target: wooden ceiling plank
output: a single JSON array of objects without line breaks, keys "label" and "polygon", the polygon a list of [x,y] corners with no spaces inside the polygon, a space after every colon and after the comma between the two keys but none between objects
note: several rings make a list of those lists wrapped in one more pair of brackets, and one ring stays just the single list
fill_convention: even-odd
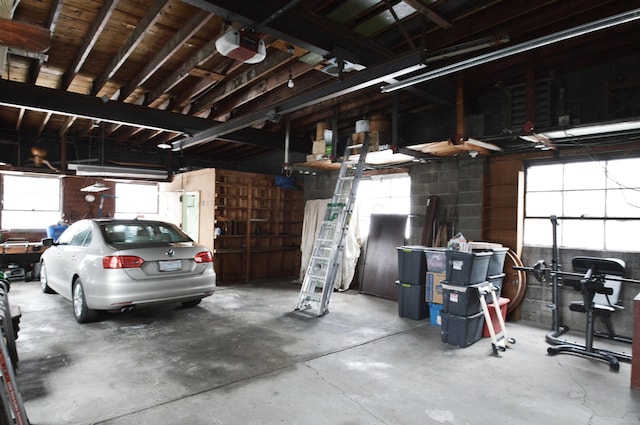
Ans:
[{"label": "wooden ceiling plank", "polygon": [[129,139],[135,135],[141,132],[143,129],[139,127],[120,127],[119,131],[115,138],[115,143],[118,144],[130,141]]},{"label": "wooden ceiling plank", "polygon": [[[228,96],[215,102],[215,115],[217,116],[225,114],[248,103],[256,100],[262,96],[267,95],[277,88],[281,88],[288,83],[289,75],[289,69],[286,68],[278,72],[271,73],[264,79],[248,87],[244,90],[236,92],[233,96]],[[303,76],[309,72],[314,72],[317,77],[327,81],[330,77],[328,75],[315,71],[311,65],[301,62],[297,62],[290,68],[292,77],[294,81],[294,87],[286,90],[295,90],[295,85]],[[321,81],[315,80],[314,85]]]},{"label": "wooden ceiling plank", "polygon": [[4,18],[0,18],[0,45],[10,47],[14,47],[34,52],[42,53],[48,50],[51,45],[51,34],[48,29],[27,23]]},{"label": "wooden ceiling plank", "polygon": [[184,111],[187,106],[187,110],[191,110],[191,103],[193,99],[201,95],[211,89],[218,81],[211,79],[200,79],[197,83],[190,87],[186,88],[180,90],[180,94],[173,99],[172,108]]},{"label": "wooden ceiling plank", "polygon": [[154,101],[174,87],[186,78],[195,67],[201,64],[217,54],[217,50],[215,44],[215,38],[206,43],[200,50],[184,63],[167,78],[165,79],[164,83],[147,93],[145,104],[148,104]]},{"label": "wooden ceiling plank", "polygon": [[92,88],[90,94],[96,96],[106,83],[120,68],[130,55],[141,42],[147,32],[150,28],[161,16],[161,12],[170,0],[155,0],[143,18],[139,21],[137,26],[127,39],[120,49],[105,68],[100,76],[95,80]]},{"label": "wooden ceiling plank", "polygon": [[204,79],[209,79],[215,82],[222,81],[225,77],[225,75],[197,67],[195,67],[188,73],[193,76]]},{"label": "wooden ceiling plank", "polygon": [[289,89],[286,85],[280,85],[279,87],[254,98],[251,102],[245,102],[240,106],[232,110],[233,117],[236,118],[260,109],[269,109],[270,106],[289,99],[293,99],[298,95],[308,90],[319,86],[324,83],[330,83],[338,80],[320,72],[306,73],[303,78],[298,78],[293,89]]},{"label": "wooden ceiling plank", "polygon": [[250,67],[240,74],[230,80],[218,85],[210,92],[203,96],[193,103],[191,111],[192,114],[199,112],[210,107],[215,103],[220,101],[223,98],[247,86],[255,80],[266,76],[282,66],[282,62],[291,59],[291,55],[276,49],[276,52],[269,52],[266,59],[259,63]]},{"label": "wooden ceiling plank", "polygon": [[191,38],[204,26],[213,15],[205,11],[200,10],[190,19],[188,23],[178,30],[159,52],[148,63],[143,70],[120,91],[120,100],[125,101],[134,91],[138,87],[142,85],[173,55]]},{"label": "wooden ceiling plank", "polygon": [[67,90],[71,84],[71,83],[83,65],[97,40],[101,35],[104,29],[112,15],[119,1],[120,0],[105,0],[89,31],[84,37],[83,43],[78,53],[62,78],[62,84],[60,88],[63,90]]},{"label": "wooden ceiling plank", "polygon": [[408,74],[423,67],[421,60],[421,52],[414,51],[395,59],[362,71],[356,72],[340,81],[329,83],[301,93],[297,96],[292,96],[280,102],[269,103],[268,108],[261,109],[257,108],[239,117],[214,126],[204,131],[195,134],[184,141],[183,146],[186,148],[204,143],[240,128],[245,128],[256,122],[263,120],[269,111],[276,109],[279,114],[286,114],[305,107],[347,95],[378,84],[386,79]]}]

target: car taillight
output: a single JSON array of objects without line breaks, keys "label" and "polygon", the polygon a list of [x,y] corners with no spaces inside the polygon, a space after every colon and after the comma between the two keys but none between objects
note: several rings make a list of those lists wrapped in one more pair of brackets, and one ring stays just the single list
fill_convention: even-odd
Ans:
[{"label": "car taillight", "polygon": [[136,268],[140,268],[144,262],[144,260],[137,256],[107,256],[103,258],[103,268],[108,269]]},{"label": "car taillight", "polygon": [[204,263],[213,262],[213,256],[211,252],[209,251],[204,251],[199,253],[194,256],[194,261],[197,263]]}]

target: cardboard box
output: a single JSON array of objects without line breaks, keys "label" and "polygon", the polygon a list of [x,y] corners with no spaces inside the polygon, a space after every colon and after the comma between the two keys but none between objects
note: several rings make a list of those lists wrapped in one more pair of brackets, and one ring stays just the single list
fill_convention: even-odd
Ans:
[{"label": "cardboard box", "polygon": [[324,140],[317,140],[313,142],[312,150],[311,154],[325,154],[326,152],[326,144]]},{"label": "cardboard box", "polygon": [[[368,152],[374,152],[379,150],[379,139],[377,136],[371,139],[371,133],[359,132],[361,133],[353,133],[351,139],[351,145],[358,145],[364,143],[366,137],[369,133],[369,147]],[[353,149],[350,153],[354,155],[359,154],[361,150],[359,149]]]},{"label": "cardboard box", "polygon": [[426,272],[426,283],[425,300],[430,303],[443,304],[443,296],[442,281],[444,281],[446,277],[446,273],[442,273]]}]

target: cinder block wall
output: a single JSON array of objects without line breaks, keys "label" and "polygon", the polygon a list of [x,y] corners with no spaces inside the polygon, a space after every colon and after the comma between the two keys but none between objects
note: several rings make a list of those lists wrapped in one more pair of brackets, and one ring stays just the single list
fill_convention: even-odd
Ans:
[{"label": "cinder block wall", "polygon": [[411,215],[416,218],[412,222],[410,244],[420,244],[426,209],[427,199],[433,195],[438,196],[437,220],[446,220],[449,230],[449,237],[461,232],[467,240],[480,240],[482,232],[481,226],[482,222],[482,177],[484,172],[485,162],[483,158],[479,157],[474,158],[461,156],[444,160],[413,165],[410,169],[411,185]]},{"label": "cinder block wall", "polygon": [[[485,162],[483,158],[472,158],[458,157],[412,165],[408,171],[411,178],[411,236],[407,243],[412,245],[419,244],[424,223],[424,217],[427,199],[433,195],[438,196],[438,217],[452,223],[449,227],[450,232],[460,232],[469,240],[479,240],[481,233],[482,176],[484,172]],[[333,194],[336,181],[337,173],[320,173],[316,175],[304,175],[305,201],[313,199],[330,198]]]}]

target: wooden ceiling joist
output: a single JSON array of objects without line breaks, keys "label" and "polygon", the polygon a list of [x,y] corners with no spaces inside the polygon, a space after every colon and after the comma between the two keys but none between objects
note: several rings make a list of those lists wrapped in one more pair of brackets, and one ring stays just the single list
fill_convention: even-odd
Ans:
[{"label": "wooden ceiling joist", "polygon": [[141,72],[125,86],[120,91],[120,98],[123,102],[132,94],[137,87],[142,85],[171,57],[197,32],[204,26],[213,15],[203,11],[199,11],[190,19],[188,23],[179,30],[174,35],[156,55],[152,58]]},{"label": "wooden ceiling joist", "polygon": [[62,90],[67,90],[78,72],[80,71],[97,40],[102,34],[103,29],[111,18],[119,0],[105,0],[87,35],[82,39],[84,40],[78,53],[75,57],[72,63],[67,69],[63,77],[61,87]]},{"label": "wooden ceiling joist", "polygon": [[129,36],[118,52],[104,69],[101,75],[95,80],[90,94],[96,96],[104,86],[109,79],[119,70],[122,65],[142,40],[145,35],[153,24],[160,18],[161,12],[171,0],[155,0],[143,18],[139,22],[135,29]]}]

